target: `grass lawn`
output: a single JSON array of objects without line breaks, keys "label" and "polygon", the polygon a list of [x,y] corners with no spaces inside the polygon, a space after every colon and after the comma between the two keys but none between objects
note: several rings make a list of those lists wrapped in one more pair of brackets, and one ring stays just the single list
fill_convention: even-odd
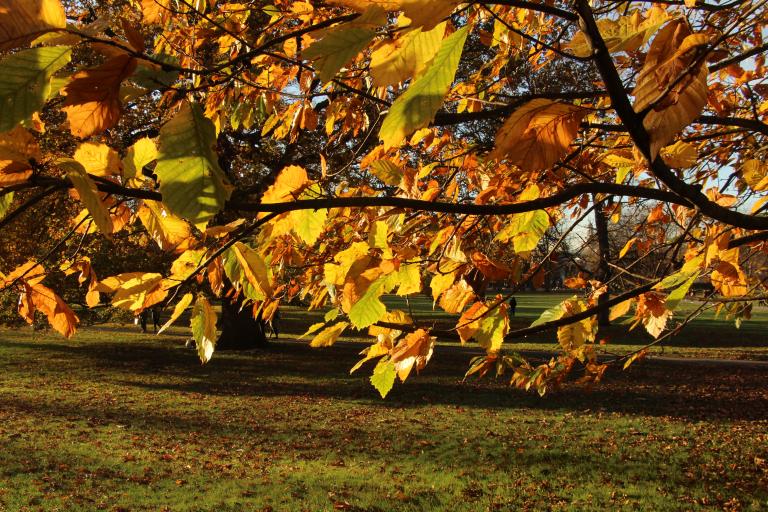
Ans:
[{"label": "grass lawn", "polygon": [[193,351],[181,348],[185,333],[179,328],[169,336],[142,335],[129,328],[84,328],[73,341],[25,330],[0,330],[0,511],[50,510],[167,511],[346,511],[677,510],[768,510],[768,393],[765,368],[711,366],[647,361],[608,376],[607,381],[591,391],[571,388],[539,398],[491,380],[460,383],[469,355],[440,345],[431,364],[403,385],[396,385],[387,400],[381,400],[366,379],[371,369],[349,376],[360,346],[344,343],[321,351],[287,341],[263,351],[218,354],[202,368]]}]

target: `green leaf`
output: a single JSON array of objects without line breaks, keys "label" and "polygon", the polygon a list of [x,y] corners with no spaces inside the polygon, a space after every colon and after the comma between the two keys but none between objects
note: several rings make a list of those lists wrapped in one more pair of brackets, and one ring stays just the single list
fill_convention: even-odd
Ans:
[{"label": "green leaf", "polygon": [[385,398],[392,388],[396,377],[396,372],[394,364],[387,358],[381,360],[374,369],[373,373],[370,379],[371,384],[375,387],[380,394],[382,398]]},{"label": "green leaf", "polygon": [[369,44],[376,34],[374,30],[356,27],[340,29],[331,31],[322,39],[314,43],[304,51],[304,57],[314,61],[319,71],[318,75],[323,83],[331,81],[340,70]]},{"label": "green leaf", "polygon": [[216,314],[208,300],[200,293],[193,308],[190,324],[197,348],[198,354],[203,364],[207,363],[211,358],[214,351],[216,341]]},{"label": "green leaf", "polygon": [[8,212],[13,201],[14,192],[10,191],[0,196],[0,219],[2,219]]},{"label": "green leaf", "polygon": [[507,314],[499,307],[497,307],[483,317],[480,321],[480,326],[474,336],[479,345],[486,349],[489,352],[498,352],[502,345],[509,326]]},{"label": "green leaf", "polygon": [[230,194],[231,188],[219,166],[214,147],[216,140],[216,131],[213,123],[205,117],[199,105],[186,102],[179,112],[161,128],[159,136],[159,155],[155,171],[160,181],[160,191],[163,197],[163,203],[171,212],[189,220],[202,230],[208,222],[223,206]]},{"label": "green leaf", "polygon": [[542,324],[562,318],[565,312],[561,304],[560,304],[544,311],[537,320],[535,320],[529,327],[535,327]]},{"label": "green leaf", "polygon": [[41,110],[51,90],[50,81],[51,76],[70,61],[71,52],[69,46],[55,46],[34,48],[20,51],[6,57],[0,61],[0,68],[2,72],[0,76],[0,131],[8,131],[31,116],[35,112]]},{"label": "green leaf", "polygon": [[383,293],[385,284],[387,280],[387,276],[379,278],[371,284],[364,294],[351,308],[348,315],[354,327],[359,329],[370,326],[382,318],[386,313],[386,306],[381,302],[379,298]]},{"label": "green leaf", "polygon": [[113,226],[108,209],[99,196],[99,192],[95,183],[90,179],[81,165],[73,160],[66,166],[70,168],[67,173],[67,178],[71,181],[78,193],[81,201],[88,211],[97,227],[100,231],[106,235],[111,235],[113,230]]},{"label": "green leaf", "polygon": [[669,293],[665,305],[668,310],[673,311],[679,303],[686,295],[691,286],[700,275],[698,271],[693,274],[679,286]]},{"label": "green leaf", "polygon": [[453,81],[459,62],[467,35],[469,27],[467,26],[444,39],[436,56],[424,74],[413,82],[410,86],[392,105],[387,116],[383,122],[379,135],[386,149],[398,144],[411,132],[429,125],[440,106]]}]

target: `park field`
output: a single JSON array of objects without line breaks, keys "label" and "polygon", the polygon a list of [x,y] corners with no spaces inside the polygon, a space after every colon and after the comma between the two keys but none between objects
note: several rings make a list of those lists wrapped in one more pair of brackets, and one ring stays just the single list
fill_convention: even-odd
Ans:
[{"label": "park field", "polygon": [[[0,511],[345,511],[680,510],[767,510],[768,506],[768,370],[763,364],[646,360],[607,375],[605,382],[589,390],[571,385],[543,397],[509,388],[503,380],[460,381],[472,354],[449,343],[439,345],[429,366],[381,399],[368,381],[370,366],[349,376],[362,345],[345,341],[327,349],[311,349],[304,343],[281,341],[264,350],[215,354],[209,365],[201,366],[194,351],[182,348],[187,330],[175,327],[168,336],[141,335],[134,326],[85,327],[72,341],[28,329],[0,331]],[[517,322],[536,316],[532,299],[521,298]],[[735,338],[720,342],[722,350],[757,347]],[[700,341],[709,348],[715,342],[711,334]],[[289,331],[291,313],[282,322]]]}]

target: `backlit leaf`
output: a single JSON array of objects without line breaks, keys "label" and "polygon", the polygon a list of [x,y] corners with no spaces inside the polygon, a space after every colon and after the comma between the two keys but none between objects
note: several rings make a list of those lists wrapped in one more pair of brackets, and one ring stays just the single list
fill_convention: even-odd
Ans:
[{"label": "backlit leaf", "polygon": [[418,29],[407,32],[396,39],[380,44],[371,55],[370,73],[375,84],[380,87],[398,84],[410,78],[416,78],[427,68],[438,51],[445,32],[445,23],[441,23],[432,30],[426,31]]},{"label": "backlit leaf", "polygon": [[390,359],[401,382],[405,382],[412,369],[415,367],[418,372],[425,367],[432,355],[434,348],[436,338],[429,336],[428,332],[422,329],[418,330],[407,335],[392,349]]},{"label": "backlit leaf", "polygon": [[192,222],[201,230],[222,207],[232,191],[218,163],[218,157],[214,149],[216,138],[215,128],[212,122],[204,116],[198,104],[185,103],[177,114],[161,128],[159,138],[159,154],[155,172],[158,176],[164,205],[173,213]]},{"label": "backlit leaf", "polygon": [[131,75],[136,68],[136,59],[126,54],[122,54],[113,57],[97,67],[80,71],[74,74],[62,92],[67,96],[61,109],[66,112],[72,134],[83,138],[99,133],[117,124],[121,113],[120,88],[122,81]]},{"label": "backlit leaf", "polygon": [[488,159],[502,159],[525,170],[534,171],[549,168],[569,152],[570,145],[577,135],[581,121],[588,111],[581,107],[540,98],[532,100],[515,110],[499,130],[496,137],[495,147]]},{"label": "backlit leaf", "polygon": [[82,202],[90,214],[99,230],[106,235],[112,234],[113,230],[113,226],[108,209],[100,197],[100,193],[97,188],[95,183],[87,176],[85,172],[77,169],[73,169],[67,172],[67,178],[71,181],[78,193]]},{"label": "backlit leaf", "polygon": [[374,369],[372,376],[370,377],[370,381],[383,398],[392,390],[397,373],[394,364],[387,359],[382,359]]},{"label": "backlit leaf", "polygon": [[192,235],[189,225],[182,219],[166,211],[163,207],[161,203],[149,200],[144,200],[139,208],[137,214],[149,234],[155,241],[160,249],[164,251],[172,251],[176,253],[180,253],[189,248],[190,239]]},{"label": "backlit leaf", "polygon": [[637,113],[650,109],[642,122],[651,139],[650,151],[652,158],[656,158],[660,149],[672,141],[675,136],[698,116],[707,101],[707,68],[703,59],[699,59],[701,53],[708,45],[710,37],[702,34],[692,34],[686,20],[678,19],[670,22],[659,31],[652,42],[643,67],[637,79],[637,84],[634,90],[635,100],[634,108]]},{"label": "backlit leaf", "polygon": [[333,345],[349,324],[346,322],[339,322],[324,329],[317,334],[310,343],[310,346],[315,347],[327,347]]},{"label": "backlit leaf", "polygon": [[173,310],[172,314],[166,323],[158,330],[157,334],[160,334],[170,327],[183,313],[186,309],[191,303],[194,298],[193,293],[186,293],[176,305]]},{"label": "backlit leaf", "polygon": [[[54,46],[28,49],[4,57],[0,62],[0,67],[3,71],[0,75],[0,131],[10,130],[23,121],[29,119],[33,113],[40,111],[48,97],[50,90],[50,81],[52,74],[70,62],[71,49],[66,46]],[[0,0],[0,12],[3,12],[2,7],[3,0]],[[0,37],[3,29],[0,28]],[[5,24],[0,23],[1,28]],[[4,18],[8,20],[7,14]]]},{"label": "backlit leaf", "polygon": [[0,11],[3,15],[0,19],[0,50],[5,50],[15,47],[23,46],[39,36],[52,30],[66,28],[66,17],[63,6],[59,0],[0,0]]},{"label": "backlit leaf", "polygon": [[193,336],[195,340],[198,354],[200,359],[203,364],[207,363],[211,358],[215,349],[216,339],[216,314],[213,308],[207,299],[200,293],[193,308],[190,323]]},{"label": "backlit leaf", "polygon": [[382,124],[379,135],[386,148],[394,146],[404,140],[407,135],[420,128],[426,127],[431,121],[443,102],[444,97],[453,81],[467,35],[469,27],[464,27],[445,39],[429,67],[422,76],[415,80],[402,95],[395,100]]},{"label": "backlit leaf", "polygon": [[74,154],[74,159],[81,164],[87,173],[97,176],[101,176],[120,175],[121,163],[117,152],[106,145],[102,143],[84,142],[78,146]]}]

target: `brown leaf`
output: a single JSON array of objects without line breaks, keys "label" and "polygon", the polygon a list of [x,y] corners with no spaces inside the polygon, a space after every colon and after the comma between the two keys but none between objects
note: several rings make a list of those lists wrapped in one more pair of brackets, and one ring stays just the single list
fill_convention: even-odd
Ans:
[{"label": "brown leaf", "polygon": [[62,108],[67,114],[71,132],[78,137],[86,137],[103,131],[114,126],[119,120],[121,109],[119,96],[120,86],[123,80],[132,74],[136,68],[136,59],[127,55],[119,55],[110,59],[100,66],[75,73],[70,82],[65,88],[66,98]]}]

